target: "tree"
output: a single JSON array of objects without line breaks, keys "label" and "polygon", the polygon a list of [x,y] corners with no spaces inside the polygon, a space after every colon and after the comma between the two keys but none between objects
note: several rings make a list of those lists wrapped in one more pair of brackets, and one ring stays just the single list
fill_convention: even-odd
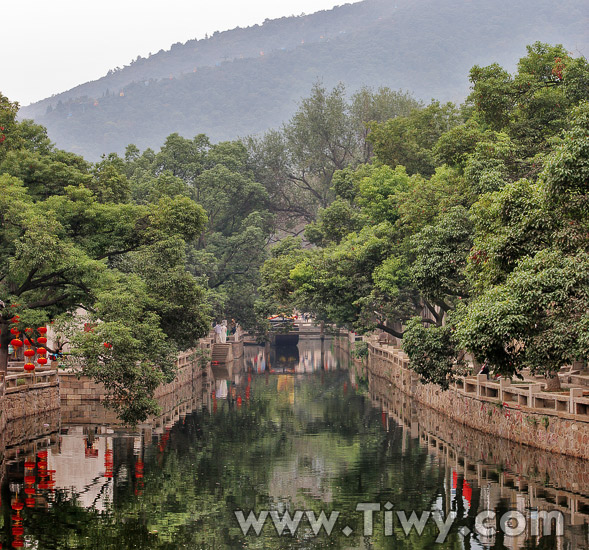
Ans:
[{"label": "tree", "polygon": [[407,114],[420,104],[407,93],[395,92],[385,88],[373,91],[365,87],[352,96],[351,100],[346,100],[344,87],[340,84],[330,92],[317,83],[308,98],[303,99],[297,112],[281,130],[268,132],[260,139],[249,138],[247,142],[251,155],[257,180],[263,183],[268,191],[280,228],[299,231],[301,222],[310,223],[316,220],[319,209],[328,207],[335,196],[332,186],[334,175],[348,167],[354,168],[363,162],[368,162],[372,156],[372,147],[368,137],[370,130],[369,122],[383,122],[387,119]]},{"label": "tree", "polygon": [[164,198],[172,198],[178,195],[193,199],[203,207],[207,215],[207,225],[196,242],[190,243],[183,258],[187,268],[207,289],[205,299],[216,316],[223,318],[235,318],[244,327],[256,326],[254,307],[259,281],[259,268],[265,259],[265,248],[273,228],[273,220],[268,210],[268,193],[262,185],[254,180],[246,147],[239,141],[213,144],[202,134],[189,140],[173,133],[158,153],[147,151],[141,154],[131,148],[123,169],[130,181],[132,194],[136,201],[149,205]]},{"label": "tree", "polygon": [[537,185],[533,186],[524,180],[483,198],[475,211],[488,216],[480,218],[478,235],[475,241],[476,256],[471,255],[473,285],[480,293],[456,318],[456,334],[462,346],[480,359],[487,358],[498,372],[511,376],[527,367],[550,378],[565,364],[588,355],[586,331],[589,322],[588,243],[586,229],[589,218],[586,199],[587,187],[589,105],[583,101],[573,112],[570,119],[571,129],[564,133],[561,143],[547,160]]},{"label": "tree", "polygon": [[[147,205],[131,204],[125,191],[125,176],[118,171],[119,161],[113,156],[92,167],[70,155],[66,171],[77,185],[71,185],[57,177],[53,193],[43,183],[45,172],[39,172],[25,182],[9,172],[34,153],[40,165],[48,167],[62,155],[51,147],[31,153],[35,145],[9,151],[0,167],[0,216],[2,220],[0,263],[0,293],[5,306],[0,312],[0,367],[6,372],[11,327],[36,339],[35,329],[53,321],[63,327],[74,355],[82,356],[85,372],[104,383],[123,420],[131,422],[142,420],[157,410],[152,394],[158,383],[173,376],[173,360],[176,350],[193,347],[208,328],[207,310],[203,306],[203,292],[195,278],[186,271],[184,257],[186,242],[195,241],[205,227],[206,217],[202,208],[187,197],[178,196]],[[95,328],[87,333],[80,330],[84,321]]]},{"label": "tree", "polygon": [[410,175],[418,173],[428,178],[435,172],[435,157],[433,149],[442,134],[462,122],[458,109],[451,103],[442,105],[438,102],[433,102],[428,106],[422,109],[414,109],[409,115],[395,118],[379,124],[375,123],[370,123],[370,133],[367,139],[373,146],[376,158],[381,162],[393,167],[400,165],[404,166]]}]

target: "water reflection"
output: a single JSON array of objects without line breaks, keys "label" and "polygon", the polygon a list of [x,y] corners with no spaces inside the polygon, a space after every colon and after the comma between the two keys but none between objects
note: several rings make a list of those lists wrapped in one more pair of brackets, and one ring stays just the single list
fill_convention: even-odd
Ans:
[{"label": "water reflection", "polygon": [[[167,401],[162,416],[129,432],[105,421],[108,415],[94,409],[68,411],[59,431],[13,451],[2,482],[1,547],[113,549],[224,548],[506,548],[587,548],[586,513],[589,509],[589,467],[586,463],[497,440],[450,422],[433,411],[424,409],[349,364],[347,356],[332,340],[301,340],[297,350],[246,346],[243,356],[230,365],[216,366],[173,405]],[[564,510],[567,523],[564,538],[532,536],[529,530],[516,537],[459,535],[459,528],[473,529],[476,515],[485,508],[499,513],[516,509],[533,521],[542,510]],[[306,518],[295,536],[278,536],[269,521],[259,536],[242,534],[233,511],[286,511],[341,512],[331,536],[314,535]],[[452,527],[443,544],[435,545],[440,530],[429,520],[420,536],[414,531],[406,535],[397,518],[390,531],[385,524],[384,505],[389,501],[395,511],[432,512],[452,518]],[[364,537],[364,517],[356,508],[358,502],[379,503],[372,535]],[[346,525],[354,530],[348,537],[343,530]]]}]

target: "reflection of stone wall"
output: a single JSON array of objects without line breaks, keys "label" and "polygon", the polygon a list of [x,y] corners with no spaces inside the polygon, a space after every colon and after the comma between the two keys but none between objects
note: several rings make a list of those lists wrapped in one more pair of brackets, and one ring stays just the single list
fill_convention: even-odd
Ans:
[{"label": "reflection of stone wall", "polygon": [[43,414],[31,415],[15,419],[11,421],[7,422],[2,432],[1,441],[2,448],[15,446],[23,443],[23,441],[32,441],[52,433],[58,431],[60,424],[60,413],[59,409],[47,410]]},{"label": "reflection of stone wall", "polygon": [[458,455],[471,462],[497,465],[515,474],[533,478],[543,483],[548,478],[551,486],[589,496],[589,462],[564,455],[555,456],[554,454],[507,440],[498,441],[484,433],[452,420],[448,416],[430,408],[417,406],[413,398],[394,389],[382,378],[373,377],[370,381],[370,393],[372,398],[397,423],[411,429],[417,426],[421,437],[425,434],[429,434],[444,441],[453,448]]},{"label": "reflection of stone wall", "polygon": [[[533,538],[530,530],[536,510],[549,512],[558,511],[564,513],[565,527],[562,548],[572,548],[586,550],[589,546],[584,526],[589,522],[589,462],[564,455],[557,455],[506,440],[500,440],[452,420],[448,416],[428,407],[423,407],[413,398],[393,387],[383,378],[370,376],[369,391],[373,404],[383,411],[383,423],[387,430],[403,430],[403,443],[409,437],[418,439],[428,452],[438,457],[447,470],[447,476],[457,475],[469,482],[473,490],[475,510],[494,509],[507,505],[511,509],[516,509],[523,513],[527,519],[526,533],[520,537],[506,537],[502,544],[509,548],[523,548],[523,540]],[[448,509],[453,496],[448,482],[446,496]]]},{"label": "reflection of stone wall", "polygon": [[420,383],[416,374],[405,367],[405,359],[399,355],[375,355],[372,346],[368,364],[370,374],[381,378],[411,396],[417,401],[435,409],[455,420],[471,427],[493,435],[549,451],[586,459],[589,459],[589,424],[575,419],[571,414],[569,418],[561,416],[548,416],[527,407],[516,409],[504,409],[499,399],[495,399],[471,397],[451,390],[442,391],[438,385]]}]

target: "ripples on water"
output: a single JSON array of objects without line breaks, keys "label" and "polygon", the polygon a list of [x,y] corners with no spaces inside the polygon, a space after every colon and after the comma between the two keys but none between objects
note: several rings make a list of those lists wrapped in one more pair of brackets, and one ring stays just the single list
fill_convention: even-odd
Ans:
[{"label": "ripples on water", "polygon": [[[299,347],[276,349],[246,347],[244,357],[234,364],[214,367],[205,385],[168,416],[130,432],[107,424],[108,413],[94,409],[82,412],[85,422],[66,423],[65,418],[80,418],[80,412],[63,411],[62,425],[50,436],[7,451],[4,462],[0,532],[1,548],[22,547],[44,549],[348,548],[458,549],[495,548],[587,548],[589,509],[589,466],[582,462],[512,444],[454,424],[434,412],[417,406],[352,365],[331,341],[301,340]],[[244,537],[234,511],[289,511],[340,513],[331,534],[314,535],[309,520],[304,516],[295,535],[278,536],[269,517],[259,537],[251,531]],[[526,531],[509,538],[499,531],[486,539],[481,533],[459,534],[459,529],[473,531],[476,516],[485,509],[495,512],[498,518],[509,511],[518,511],[527,521]],[[405,533],[397,512],[401,512],[438,513],[443,520],[450,516],[452,527],[443,543],[435,544],[440,531],[430,517],[420,533]],[[531,524],[541,511],[563,510],[566,524],[564,537],[530,535]],[[372,535],[365,529],[363,513],[355,510],[358,503],[371,503],[381,508],[374,515]],[[385,527],[385,505],[392,504],[392,529]],[[343,531],[348,525],[353,531],[348,537]]]}]

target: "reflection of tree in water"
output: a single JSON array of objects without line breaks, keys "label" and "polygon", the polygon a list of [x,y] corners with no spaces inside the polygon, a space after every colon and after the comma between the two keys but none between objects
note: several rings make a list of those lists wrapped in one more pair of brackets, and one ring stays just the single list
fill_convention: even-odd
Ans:
[{"label": "reflection of tree in water", "polygon": [[[242,535],[233,514],[234,510],[275,508],[278,502],[291,503],[318,511],[339,510],[359,533],[362,515],[355,511],[356,502],[394,502],[396,510],[410,507],[426,511],[441,490],[443,472],[415,442],[402,454],[399,431],[384,432],[380,424],[380,415],[365,398],[351,391],[347,372],[337,371],[304,376],[290,375],[270,376],[267,387],[264,376],[251,376],[251,398],[240,407],[226,399],[220,402],[216,413],[205,411],[194,413],[172,428],[165,449],[150,444],[145,448],[142,496],[135,495],[134,461],[132,455],[115,476],[116,496],[113,508],[102,513],[80,508],[61,491],[56,492],[55,505],[45,511],[34,511],[27,523],[27,532],[37,537],[41,548],[206,548],[238,548],[246,541],[249,548],[282,548],[359,547],[360,536],[345,537],[337,527],[332,537],[298,541],[290,537],[277,537],[269,525],[259,537]],[[382,538],[378,527],[373,538],[374,548],[390,548],[390,538]],[[400,548],[419,548],[416,537],[410,537]],[[380,515],[374,526],[382,524]]]}]

